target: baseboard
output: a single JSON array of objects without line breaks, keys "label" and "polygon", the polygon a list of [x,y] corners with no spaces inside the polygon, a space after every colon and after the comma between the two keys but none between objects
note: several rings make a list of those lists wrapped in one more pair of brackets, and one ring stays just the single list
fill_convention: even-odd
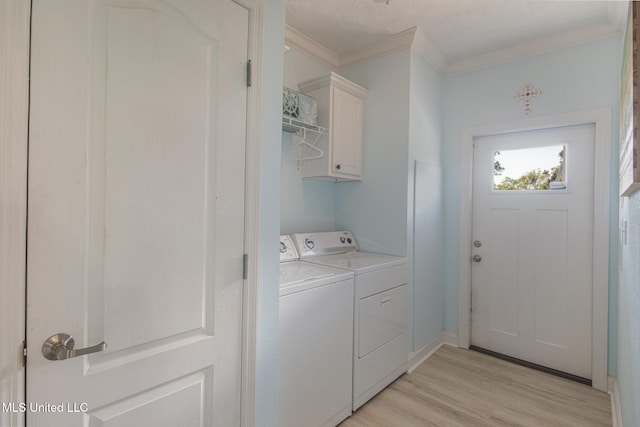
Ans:
[{"label": "baseboard", "polygon": [[442,336],[443,342],[448,345],[456,347],[459,347],[459,339],[458,334],[451,332],[447,331],[443,331]]},{"label": "baseboard", "polygon": [[410,353],[408,367],[408,373],[410,373],[426,360],[443,345],[457,346],[458,338],[457,334],[451,332],[444,331],[440,335],[416,350]]},{"label": "baseboard", "polygon": [[608,376],[608,392],[610,396],[611,405],[612,421],[612,427],[623,427],[622,420],[620,401],[618,384],[616,378]]}]

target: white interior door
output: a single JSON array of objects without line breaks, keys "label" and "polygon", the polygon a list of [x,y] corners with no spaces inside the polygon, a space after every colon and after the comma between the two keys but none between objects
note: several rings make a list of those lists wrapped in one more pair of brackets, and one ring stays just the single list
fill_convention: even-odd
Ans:
[{"label": "white interior door", "polygon": [[[471,344],[480,347],[585,378],[591,378],[592,332],[592,291],[594,156],[594,125],[581,125],[534,131],[482,137],[474,140],[473,205],[472,321]],[[554,162],[558,165],[556,183],[546,190],[504,190],[517,185],[504,178],[512,170],[514,178],[536,169],[552,171]],[[534,186],[533,179],[528,179],[529,187]],[[563,159],[560,167],[560,151]]]},{"label": "white interior door", "polygon": [[[244,184],[248,11],[230,0],[34,0],[32,28],[28,235],[27,318],[28,357],[27,362],[27,421],[30,426],[238,426],[240,417],[244,214]],[[41,349],[48,337],[63,332],[73,336],[76,348],[87,348],[106,341],[106,350],[62,360],[47,360]],[[61,351],[60,356],[73,356],[72,352]]]}]

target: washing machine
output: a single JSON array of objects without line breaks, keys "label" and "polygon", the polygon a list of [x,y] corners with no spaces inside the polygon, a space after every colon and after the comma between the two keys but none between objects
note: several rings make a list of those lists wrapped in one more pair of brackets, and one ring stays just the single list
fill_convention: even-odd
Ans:
[{"label": "washing machine", "polygon": [[320,265],[353,272],[355,276],[354,311],[353,374],[353,398],[352,407],[354,411],[383,389],[408,369],[409,343],[408,331],[409,311],[408,288],[408,263],[407,258],[360,251],[356,239],[350,231],[338,232],[304,233],[292,235],[301,260]]},{"label": "washing machine", "polygon": [[352,414],[352,381],[354,274],[348,271],[300,261],[294,245],[289,236],[281,236],[280,241],[279,354],[279,414],[281,427],[333,427]]}]

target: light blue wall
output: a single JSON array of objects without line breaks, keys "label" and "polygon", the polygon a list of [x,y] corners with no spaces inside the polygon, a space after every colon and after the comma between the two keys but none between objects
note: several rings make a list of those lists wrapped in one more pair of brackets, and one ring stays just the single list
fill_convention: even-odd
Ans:
[{"label": "light blue wall", "polygon": [[[281,234],[289,234],[301,232],[330,231],[335,229],[335,182],[310,179],[302,179],[299,161],[294,160],[298,154],[296,150],[296,137],[290,133],[282,132],[281,194],[280,204],[281,208],[280,230]],[[291,47],[284,55],[284,86],[297,91],[299,83],[329,74],[331,69],[327,66]]]},{"label": "light blue wall", "polygon": [[274,427],[278,425],[278,319],[279,277],[279,253],[277,246],[279,237],[280,207],[279,201],[280,195],[281,127],[281,102],[282,98],[285,0],[270,0],[264,2],[264,21],[262,63],[263,68],[261,100],[262,104],[261,131],[260,176],[259,246],[257,312],[256,397],[256,414],[257,426]]},{"label": "light blue wall", "polygon": [[[282,211],[281,232],[286,233],[307,230],[350,229],[356,234],[363,250],[414,257],[413,274],[413,350],[446,331],[457,332],[458,215],[460,135],[464,127],[523,119],[522,105],[512,98],[526,82],[543,90],[542,96],[534,101],[534,110],[528,117],[535,117],[603,107],[612,108],[612,158],[609,326],[609,374],[616,375],[618,363],[625,368],[638,365],[637,349],[627,347],[630,333],[637,333],[638,327],[629,305],[618,313],[617,262],[617,148],[619,80],[621,57],[621,37],[615,37],[520,60],[459,76],[443,77],[410,49],[341,70],[340,74],[369,89],[365,107],[365,140],[363,182],[335,183],[301,179],[295,163],[286,164],[287,151],[291,145],[291,138],[285,134],[282,140],[283,160],[281,168]],[[298,82],[327,73],[327,67],[308,58],[292,49],[286,61],[285,84],[294,88]],[[621,392],[629,402],[637,402],[638,390],[637,382],[621,381]],[[623,288],[619,300],[629,298],[629,288]],[[638,282],[638,271],[630,280]]]},{"label": "light blue wall", "polygon": [[619,293],[618,332],[618,379],[623,422],[624,427],[640,426],[640,190],[630,197],[621,200],[621,214],[622,220],[627,222],[627,243],[622,242],[620,257],[621,263]]},{"label": "light blue wall", "polygon": [[369,90],[365,103],[364,123],[363,180],[359,182],[336,183],[336,228],[352,230],[358,240],[361,250],[403,256],[407,255],[407,205],[409,102],[410,49],[402,51],[341,70],[340,74]]},{"label": "light blue wall", "polygon": [[342,70],[342,75],[369,89],[365,105],[365,136],[363,182],[341,183],[336,186],[336,228],[353,230],[362,250],[409,257],[411,303],[410,308],[413,321],[410,325],[411,350],[416,350],[441,335],[443,327],[442,234],[441,138],[443,78],[429,63],[410,49],[399,52]]},{"label": "light blue wall", "polygon": [[621,36],[607,39],[520,60],[445,79],[443,161],[444,170],[445,218],[445,317],[444,326],[446,330],[456,332],[458,328],[457,320],[458,288],[458,243],[460,151],[460,135],[463,127],[492,123],[498,123],[523,119],[522,104],[514,101],[514,95],[525,83],[531,83],[543,91],[541,97],[533,101],[534,110],[528,117],[535,117],[603,107],[612,107],[612,177],[611,198],[610,283],[609,314],[610,318],[609,373],[616,374],[617,275],[617,185],[617,145],[621,58]]},{"label": "light blue wall", "polygon": [[412,337],[412,349],[416,350],[440,336],[443,329],[443,290],[442,247],[443,243],[442,226],[443,219],[441,150],[442,126],[443,77],[422,57],[412,51],[410,61],[409,120],[408,196],[407,241],[407,255],[412,262],[411,276],[413,284],[412,312],[413,324]]},{"label": "light blue wall", "polygon": [[[621,232],[619,236],[619,283],[617,299],[618,303],[618,314],[616,327],[617,339],[617,379],[619,388],[622,422],[624,427],[640,426],[640,420],[640,190],[628,197],[620,198],[620,216]],[[631,16],[625,31],[631,31]],[[630,40],[631,34],[627,33],[625,38]],[[631,49],[623,44],[621,49]],[[632,55],[629,50],[625,55]]]},{"label": "light blue wall", "polygon": [[[406,50],[342,70],[338,72],[369,90],[365,103],[363,182],[337,183],[300,178],[298,163],[291,161],[292,136],[283,134],[281,225],[282,233],[322,230],[347,229],[354,231],[362,250],[408,256],[411,262],[412,302],[411,349],[416,349],[439,336],[443,328],[442,247],[442,180],[440,143],[441,138],[443,78],[430,64],[411,50]],[[292,48],[285,55],[285,86],[295,89],[301,81],[327,74],[331,69]],[[417,262],[413,263],[414,250]]]}]

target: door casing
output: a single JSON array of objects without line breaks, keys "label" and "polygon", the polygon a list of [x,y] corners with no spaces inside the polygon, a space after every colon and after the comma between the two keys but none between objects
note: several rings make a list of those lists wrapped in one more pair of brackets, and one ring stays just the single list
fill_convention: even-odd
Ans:
[{"label": "door casing", "polygon": [[[27,163],[29,65],[30,1],[12,0],[0,2],[0,94],[0,182],[0,310],[1,338],[3,343],[0,349],[3,371],[1,395],[11,398],[11,402],[23,402],[25,393],[25,371],[22,359],[22,344],[25,337],[25,289],[26,253]],[[1,413],[0,425],[8,421],[11,427],[25,425],[25,413]],[[6,376],[10,376],[10,381],[5,382]]]},{"label": "door casing", "polygon": [[[10,0],[0,4],[0,22],[4,23],[0,45],[0,75],[9,77],[0,82],[4,95],[0,105],[0,129],[4,129],[0,136],[0,164],[3,172],[0,176],[0,188],[10,207],[1,211],[0,229],[2,237],[0,244],[0,253],[7,264],[0,278],[0,285],[12,298],[3,299],[0,307],[18,320],[8,333],[12,340],[10,347],[17,361],[25,335],[26,243],[27,169],[29,95],[28,91],[29,65],[30,1]],[[252,59],[252,85],[248,91],[247,107],[245,201],[245,248],[249,261],[243,304],[243,332],[241,426],[255,426],[256,392],[257,318],[260,193],[259,188],[262,103],[262,44],[264,5],[263,0],[232,0],[249,11],[248,57]],[[11,395],[22,401],[25,387],[24,368],[13,362],[15,380],[11,385]],[[24,416],[19,414],[12,422],[16,426],[24,426]],[[39,351],[34,345],[32,351]]]},{"label": "door casing", "polygon": [[607,392],[608,380],[607,369],[608,345],[609,230],[610,226],[611,134],[611,108],[603,108],[573,112],[559,115],[547,116],[466,128],[461,131],[460,154],[459,234],[458,247],[458,345],[463,348],[468,348],[470,344],[471,320],[471,284],[472,210],[473,142],[476,137],[583,124],[595,124],[594,205],[593,259],[592,354],[592,387]]}]

